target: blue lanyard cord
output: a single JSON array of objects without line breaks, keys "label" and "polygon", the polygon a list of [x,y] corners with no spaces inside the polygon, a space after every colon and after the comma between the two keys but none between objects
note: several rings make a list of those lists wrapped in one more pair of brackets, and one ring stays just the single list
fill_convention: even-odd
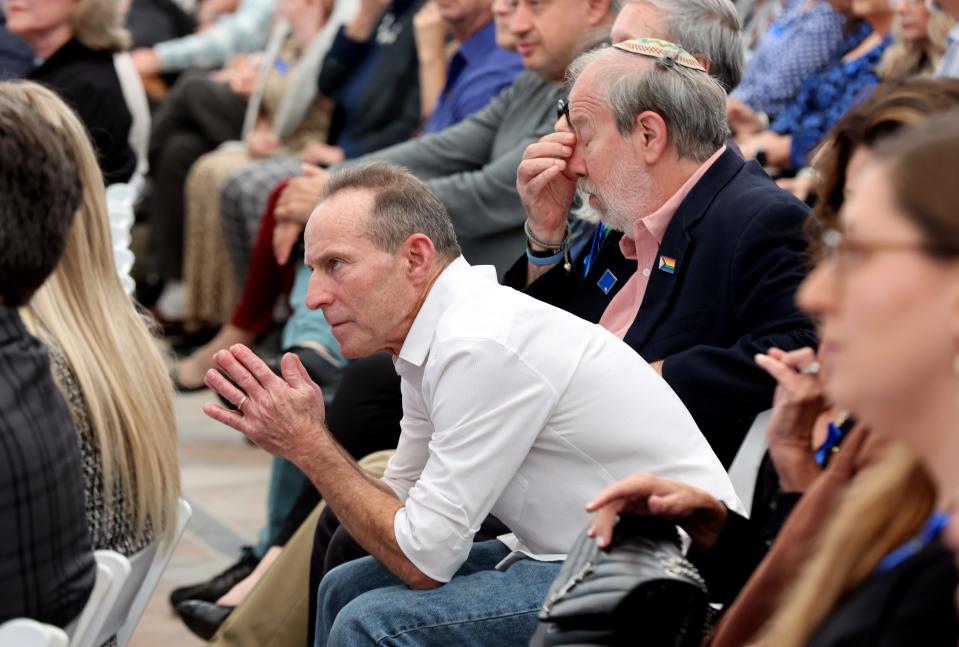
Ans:
[{"label": "blue lanyard cord", "polygon": [[588,276],[593,262],[598,258],[599,252],[609,233],[611,231],[609,227],[604,224],[600,224],[595,231],[592,240],[590,250],[584,261],[584,277]]},{"label": "blue lanyard cord", "polygon": [[820,467],[824,467],[828,461],[830,454],[838,450],[839,443],[844,438],[844,433],[837,424],[831,421],[828,425],[827,437],[815,452],[815,460]]},{"label": "blue lanyard cord", "polygon": [[917,536],[890,553],[878,564],[876,571],[883,574],[891,570],[937,540],[951,519],[948,513],[941,511],[937,511],[932,514],[923,529]]}]

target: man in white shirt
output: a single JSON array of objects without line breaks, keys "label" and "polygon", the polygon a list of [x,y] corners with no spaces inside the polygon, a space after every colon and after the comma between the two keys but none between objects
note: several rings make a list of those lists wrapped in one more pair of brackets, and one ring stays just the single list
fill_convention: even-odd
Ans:
[{"label": "man in white shirt", "polygon": [[[392,352],[402,385],[404,414],[400,443],[381,481],[367,477],[335,443],[325,427],[322,395],[294,354],[283,357],[281,379],[242,345],[217,354],[216,363],[240,388],[211,370],[206,383],[238,407],[238,413],[207,404],[206,414],[245,433],[260,446],[297,464],[314,483],[352,537],[373,555],[330,571],[320,586],[316,645],[368,644],[401,633],[418,645],[525,644],[534,630],[536,613],[565,552],[588,521],[584,505],[605,486],[639,470],[699,486],[735,508],[739,505],[725,471],[676,395],[645,361],[606,330],[497,283],[493,267],[471,267],[462,257],[446,209],[418,179],[387,163],[352,166],[333,175],[306,228],[306,260],[313,272],[307,296],[308,307],[322,309],[346,357],[359,357],[385,350]],[[474,545],[473,536],[489,513],[500,519],[514,534]],[[512,554],[530,556],[498,571],[493,567]]]}]

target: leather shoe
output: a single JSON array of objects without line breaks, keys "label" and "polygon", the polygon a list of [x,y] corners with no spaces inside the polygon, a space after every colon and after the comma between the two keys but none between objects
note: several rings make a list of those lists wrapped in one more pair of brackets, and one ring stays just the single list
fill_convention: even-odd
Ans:
[{"label": "leather shoe", "polygon": [[241,550],[241,557],[237,562],[205,582],[175,589],[170,593],[170,603],[174,609],[181,603],[188,600],[198,600],[210,602],[214,602],[227,592],[236,584],[247,577],[255,568],[259,562],[251,546],[244,546]]},{"label": "leather shoe", "polygon": [[236,607],[224,606],[201,600],[187,600],[177,605],[176,611],[191,632],[208,642],[231,613]]}]

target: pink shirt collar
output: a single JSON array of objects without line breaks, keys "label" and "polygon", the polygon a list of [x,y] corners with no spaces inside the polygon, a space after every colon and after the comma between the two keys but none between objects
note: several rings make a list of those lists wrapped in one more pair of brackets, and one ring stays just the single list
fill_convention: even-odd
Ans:
[{"label": "pink shirt collar", "polygon": [[623,235],[618,243],[625,258],[636,261],[638,254],[636,240],[648,235],[655,239],[657,246],[661,244],[666,230],[676,212],[693,188],[717,160],[727,150],[724,144],[693,173],[674,195],[669,198],[660,208],[648,215],[635,221],[632,236]]}]

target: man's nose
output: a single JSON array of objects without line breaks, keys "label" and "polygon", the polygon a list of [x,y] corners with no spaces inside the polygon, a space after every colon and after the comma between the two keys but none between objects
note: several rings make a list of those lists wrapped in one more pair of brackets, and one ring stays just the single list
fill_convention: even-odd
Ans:
[{"label": "man's nose", "polygon": [[528,32],[531,30],[531,23],[529,19],[529,12],[522,4],[518,4],[511,14],[509,21],[509,31],[517,36]]}]

